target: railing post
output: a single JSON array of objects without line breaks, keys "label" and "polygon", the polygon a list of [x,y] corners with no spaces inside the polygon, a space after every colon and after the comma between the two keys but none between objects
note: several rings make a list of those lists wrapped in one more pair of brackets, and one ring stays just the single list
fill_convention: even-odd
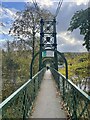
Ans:
[{"label": "railing post", "polygon": [[58,89],[60,89],[59,80],[59,75],[57,73],[57,77]]},{"label": "railing post", "polygon": [[77,108],[77,105],[75,95],[75,91],[73,87],[72,90],[73,100],[72,98],[73,102],[72,100],[73,107],[72,120],[77,120],[77,110],[76,112]]},{"label": "railing post", "polygon": [[34,100],[36,95],[35,94],[35,91],[36,93],[35,88],[36,87],[35,83],[36,85],[35,78],[33,83],[34,85],[33,84],[34,88]]},{"label": "railing post", "polygon": [[38,90],[40,87],[40,73],[38,76]]},{"label": "railing post", "polygon": [[63,79],[62,83],[63,81],[63,101],[65,98],[65,82],[64,78],[61,79]]},{"label": "railing post", "polygon": [[25,120],[26,116],[26,89],[25,87],[24,93],[23,106],[23,120]]},{"label": "railing post", "polygon": [[2,120],[2,109],[0,109],[0,119]]}]

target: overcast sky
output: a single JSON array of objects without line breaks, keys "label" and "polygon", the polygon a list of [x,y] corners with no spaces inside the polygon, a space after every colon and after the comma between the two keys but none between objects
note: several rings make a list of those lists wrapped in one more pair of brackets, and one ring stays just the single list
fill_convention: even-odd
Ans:
[{"label": "overcast sky", "polygon": [[[88,3],[89,0],[63,0],[63,3],[58,16],[57,19],[57,34],[58,50],[61,52],[85,52],[86,50],[87,49],[82,46],[83,40],[83,35],[82,37],[79,33],[79,29],[75,30],[73,31],[75,32],[69,33],[67,30],[69,26],[70,21],[72,17],[75,12],[82,9],[86,9],[87,8],[89,4]],[[14,19],[16,11],[24,9],[24,2],[30,1],[31,2],[33,1],[31,0],[4,0],[2,1],[6,1],[2,3],[3,7],[2,9],[0,6],[0,12],[2,13],[0,17],[0,45],[6,40],[8,40],[10,36],[8,36],[8,33],[10,26]],[[59,0],[36,0],[41,6],[46,8],[47,9],[48,9],[54,14],[56,10]],[[2,20],[6,26],[4,29],[4,26],[3,28],[1,24]],[[4,34],[1,33],[3,32]],[[20,3],[21,2],[23,3]]]}]

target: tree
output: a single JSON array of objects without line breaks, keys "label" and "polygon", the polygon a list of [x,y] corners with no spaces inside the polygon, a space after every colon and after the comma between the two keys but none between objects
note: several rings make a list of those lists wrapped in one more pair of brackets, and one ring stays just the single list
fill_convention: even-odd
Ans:
[{"label": "tree", "polygon": [[[52,14],[48,11],[44,9],[40,9],[40,8],[39,6],[37,11],[34,6],[32,4],[28,3],[26,6],[25,10],[18,12],[17,11],[17,16],[18,16],[16,20],[14,21],[13,25],[10,30],[9,33],[13,35],[14,36],[18,37],[18,39],[22,41],[22,40],[26,43],[24,44],[29,44],[29,46],[32,46],[32,57],[34,56],[35,38],[36,32],[39,32],[40,24],[39,25],[40,19],[42,16],[46,21],[46,19],[50,19],[52,16]],[[32,42],[32,45],[31,44]]]},{"label": "tree", "polygon": [[73,16],[70,22],[70,26],[69,26],[68,30],[72,32],[73,30],[79,28],[80,30],[80,34],[83,35],[84,35],[84,41],[83,46],[85,46],[88,52],[89,50],[90,52],[90,7],[84,10],[77,11]]}]

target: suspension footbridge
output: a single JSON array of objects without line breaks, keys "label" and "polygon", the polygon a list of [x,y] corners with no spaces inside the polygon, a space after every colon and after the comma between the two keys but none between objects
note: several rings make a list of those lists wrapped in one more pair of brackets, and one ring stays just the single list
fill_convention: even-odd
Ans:
[{"label": "suspension footbridge", "polygon": [[[30,79],[7,98],[1,103],[0,104],[0,118],[3,120],[16,119],[16,120],[20,119],[25,120],[29,118],[58,118],[65,119],[67,120],[68,118],[72,120],[90,120],[90,96],[83,91],[79,88],[72,82],[68,78],[68,65],[67,60],[63,54],[58,51],[57,50],[56,28],[56,17],[59,11],[61,5],[60,2],[58,8],[56,12],[56,16],[52,20],[46,21],[41,18],[40,25],[40,50],[33,56],[30,67]],[[34,76],[33,73],[33,69],[34,61],[39,54],[39,70]],[[65,71],[66,75],[65,76],[58,72],[58,63],[62,62],[63,61],[65,67]],[[49,68],[48,70],[46,69]]]}]

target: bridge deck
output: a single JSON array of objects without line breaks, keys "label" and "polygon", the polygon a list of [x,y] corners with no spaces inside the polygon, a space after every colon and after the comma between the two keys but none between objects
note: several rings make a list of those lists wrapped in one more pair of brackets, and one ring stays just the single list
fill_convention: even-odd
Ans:
[{"label": "bridge deck", "polygon": [[62,106],[60,104],[60,98],[58,94],[57,93],[55,82],[52,77],[50,70],[47,70],[49,71],[45,71],[47,72],[45,73],[43,81],[42,80],[40,91],[36,99],[35,108],[33,112],[31,117],[34,118],[66,118],[66,114],[64,110],[62,110]]}]

